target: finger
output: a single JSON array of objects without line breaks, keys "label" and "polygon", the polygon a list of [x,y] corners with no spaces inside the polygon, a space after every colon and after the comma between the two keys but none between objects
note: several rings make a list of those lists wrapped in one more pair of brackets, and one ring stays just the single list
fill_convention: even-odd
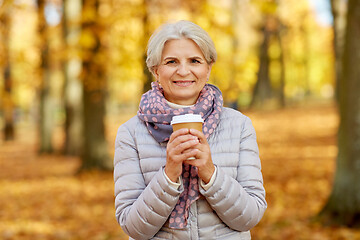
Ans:
[{"label": "finger", "polygon": [[187,153],[193,150],[193,148],[188,148],[190,149],[186,149],[181,153],[183,154]]},{"label": "finger", "polygon": [[176,151],[176,152],[180,154],[187,153],[186,151],[191,151],[189,150],[195,149],[196,145],[200,144],[199,143],[199,141],[196,137],[196,139],[192,139],[181,143],[175,146],[174,148]]},{"label": "finger", "polygon": [[183,162],[183,163],[198,167],[203,165],[204,163],[204,161],[203,160],[198,158],[198,154],[194,152],[191,153],[195,155],[190,155],[190,151],[189,154],[187,157]]},{"label": "finger", "polygon": [[182,152],[177,154],[175,152],[171,152],[173,153],[171,159],[175,161],[176,162],[182,162],[182,163],[186,160],[191,157],[192,157],[196,158],[194,157],[198,154],[198,150],[196,149],[186,149],[186,150]]},{"label": "finger", "polygon": [[177,137],[181,135],[184,135],[189,134],[189,129],[185,128],[181,128],[183,129],[180,129],[176,131],[173,132],[170,136],[169,142],[171,142]]},{"label": "finger", "polygon": [[190,134],[185,134],[187,135],[181,135],[177,137],[170,143],[169,144],[168,146],[174,148],[172,147],[176,147],[184,143],[191,141],[196,140],[197,143],[199,143],[199,141],[198,137],[194,136]]},{"label": "finger", "polygon": [[207,143],[207,140],[204,134],[201,132],[195,129],[191,129],[190,128],[189,133],[199,138],[200,142],[203,143]]},{"label": "finger", "polygon": [[196,157],[199,151],[198,149],[189,149],[185,151],[181,154],[184,156],[184,162],[186,161],[190,161],[190,159],[196,160]]},{"label": "finger", "polygon": [[191,159],[192,156],[189,157],[185,160],[183,162],[184,164],[188,164],[193,166],[197,166],[198,160],[199,159],[194,158],[196,159]]}]

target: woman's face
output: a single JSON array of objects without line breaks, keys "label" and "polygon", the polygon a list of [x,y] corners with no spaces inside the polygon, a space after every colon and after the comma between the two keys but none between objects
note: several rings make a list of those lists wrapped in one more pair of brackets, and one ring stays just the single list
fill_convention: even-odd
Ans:
[{"label": "woman's face", "polygon": [[167,41],[164,46],[160,64],[154,71],[156,79],[163,88],[165,97],[170,102],[182,105],[191,105],[195,103],[198,97],[200,92],[208,80],[211,70],[212,65],[207,63],[201,50],[196,43],[189,39],[184,38],[180,39],[176,39]]}]

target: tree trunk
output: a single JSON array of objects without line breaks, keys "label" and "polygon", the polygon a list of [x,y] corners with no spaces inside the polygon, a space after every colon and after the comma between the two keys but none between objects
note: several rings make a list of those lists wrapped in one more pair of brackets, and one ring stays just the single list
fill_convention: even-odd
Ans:
[{"label": "tree trunk", "polygon": [[360,24],[360,1],[354,0],[349,0],[348,6],[347,24],[344,51],[344,55],[342,65],[342,75],[339,87],[339,93],[340,123],[338,137],[338,143],[339,151],[337,159],[337,165],[333,189],[326,205],[320,214],[320,219],[329,224],[338,224],[353,227],[360,227],[360,131],[360,83],[359,79],[360,73]]},{"label": "tree trunk", "polygon": [[[301,26],[301,32],[303,47],[303,52],[302,59],[301,63],[302,63],[301,69],[302,69],[300,76],[299,82],[300,86],[302,81],[303,84],[305,96],[306,97],[307,97],[311,95],[310,82],[310,64],[309,66],[310,53],[311,49],[310,48],[310,42],[309,38],[310,38],[309,34],[310,34],[305,20]],[[309,18],[308,13],[304,13],[303,16],[304,21],[305,19]]]},{"label": "tree trunk", "polygon": [[151,2],[151,0],[144,0],[143,5],[144,5],[143,22],[142,20],[143,28],[143,47],[144,51],[143,56],[143,62],[142,60],[143,65],[144,77],[145,79],[143,87],[143,92],[146,92],[151,89],[151,84],[153,80],[153,77],[151,73],[148,69],[146,63],[147,54],[146,51],[146,46],[149,39],[150,35],[148,16],[148,10],[150,6]]},{"label": "tree trunk", "polygon": [[238,98],[236,92],[238,92],[237,81],[237,63],[239,43],[237,35],[237,30],[236,28],[238,24],[239,4],[238,0],[232,0],[231,3],[231,14],[230,23],[232,35],[231,38],[232,42],[231,49],[232,47],[231,65],[231,69],[228,89],[225,91],[228,93],[227,102],[228,106],[234,109],[238,109]]},{"label": "tree trunk", "polygon": [[335,97],[338,102],[339,100],[339,92],[338,94],[339,87],[339,83],[341,76],[342,69],[341,62],[343,53],[344,41],[344,36],[346,24],[346,4],[344,1],[340,0],[331,0],[331,4],[333,19],[334,17],[333,23],[334,21],[333,28],[334,36],[333,41],[333,45],[335,61],[335,74],[336,72],[335,81]]},{"label": "tree trunk", "polygon": [[270,61],[268,53],[268,50],[270,42],[270,37],[271,33],[268,27],[268,18],[267,16],[264,25],[262,29],[263,33],[263,41],[260,50],[259,59],[260,57],[260,64],[258,72],[258,76],[256,84],[253,91],[253,96],[251,104],[251,107],[258,107],[262,108],[266,102],[272,98],[272,89],[270,81],[269,72],[269,67]]},{"label": "tree trunk", "polygon": [[81,43],[82,45],[83,67],[82,65],[83,95],[84,125],[84,147],[82,155],[82,169],[89,169],[93,168],[102,169],[112,169],[112,160],[109,159],[107,144],[105,137],[105,126],[104,122],[105,114],[106,92],[106,80],[105,69],[106,57],[102,48],[100,36],[102,35],[102,28],[101,19],[98,18],[98,12],[99,2],[96,0],[83,0],[83,8],[82,12],[83,16],[82,27],[82,39]]},{"label": "tree trunk", "polygon": [[3,136],[5,141],[13,140],[15,136],[14,117],[14,104],[12,98],[12,82],[10,62],[9,49],[9,43],[10,21],[10,7],[11,1],[7,0],[2,3],[3,5],[0,14],[0,22],[3,26],[1,34],[3,39],[1,49],[3,57],[3,70],[4,72],[3,77],[4,81],[3,88],[3,101],[2,107],[4,118],[4,123]]},{"label": "tree trunk", "polygon": [[279,57],[280,67],[280,73],[279,80],[280,84],[279,93],[279,100],[281,107],[285,107],[286,106],[285,87],[286,84],[285,79],[285,66],[284,51],[284,47],[282,38],[282,34],[284,26],[283,25],[280,19],[277,16],[276,20],[277,24],[276,33],[275,31],[276,39],[277,39],[280,51]]},{"label": "tree trunk", "polygon": [[47,32],[47,27],[44,10],[45,8],[45,0],[37,0],[38,8],[38,14],[39,34],[41,41],[41,64],[40,69],[41,75],[40,96],[40,111],[39,109],[40,117],[39,127],[40,131],[40,146],[39,153],[53,153],[52,137],[52,133],[54,125],[53,112],[53,102],[51,98],[50,80],[49,59],[49,50]]},{"label": "tree trunk", "polygon": [[63,60],[63,70],[65,82],[64,91],[64,106],[66,114],[65,124],[64,128],[65,132],[65,138],[64,153],[68,155],[80,155],[83,143],[82,125],[83,121],[82,116],[82,86],[79,78],[81,69],[81,60],[77,51],[79,38],[81,30],[80,22],[81,20],[81,0],[64,0],[63,3],[63,21],[62,21],[64,49],[67,49],[66,57]]}]

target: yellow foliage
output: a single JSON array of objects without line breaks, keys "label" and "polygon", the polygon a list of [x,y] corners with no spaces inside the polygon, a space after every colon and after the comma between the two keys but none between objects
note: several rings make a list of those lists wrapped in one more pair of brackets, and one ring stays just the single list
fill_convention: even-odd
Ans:
[{"label": "yellow foliage", "polygon": [[[107,88],[111,105],[137,103],[142,93],[141,89],[145,78],[143,74],[145,47],[150,33],[162,23],[182,19],[193,20],[207,30],[214,41],[218,54],[218,60],[212,70],[211,81],[220,87],[226,100],[233,101],[244,97],[250,98],[256,81],[259,64],[259,49],[262,39],[260,28],[263,15],[270,15],[280,20],[284,27],[282,32],[283,48],[282,50],[273,37],[271,41],[269,54],[272,61],[271,80],[274,87],[278,87],[280,71],[279,58],[281,51],[283,51],[285,63],[286,98],[294,98],[309,90],[314,94],[321,96],[325,86],[334,86],[334,80],[332,46],[332,31],[330,27],[318,26],[307,0],[289,0],[285,1],[263,0],[242,1],[235,8],[231,1],[207,1],[189,2],[148,1],[146,6],[143,1],[116,0],[114,1],[105,0],[100,2],[98,13],[94,7],[94,1],[85,1],[86,5],[83,10],[82,22],[70,21],[70,27],[79,28],[83,23],[97,21],[99,27],[93,31],[83,28],[79,36],[73,33],[67,39],[72,48],[66,49],[61,34],[61,25],[53,27],[49,30],[49,47],[51,75],[61,70],[61,61],[67,57],[73,58],[92,59],[98,62],[106,73],[108,84],[92,85]],[[21,7],[14,7],[12,11],[12,20],[10,48],[13,71],[15,102],[28,110],[37,99],[36,93],[41,82],[39,71],[41,52],[37,30],[37,8],[33,5],[25,4]],[[96,33],[103,48],[102,53],[95,57],[82,50],[92,49],[97,43]],[[61,102],[62,85],[58,84],[56,96]],[[273,30],[277,27],[275,20],[271,25]],[[147,23],[143,16],[147,12]],[[307,83],[310,89],[305,89]]]},{"label": "yellow foliage", "polygon": [[269,14],[275,14],[277,10],[278,6],[278,5],[276,0],[251,0],[252,4],[253,4],[258,7],[261,12],[266,15]]},{"label": "yellow foliage", "polygon": [[80,46],[87,49],[91,49],[95,47],[97,43],[96,37],[94,33],[94,32],[89,29],[86,29],[81,32],[81,33],[79,41]]}]

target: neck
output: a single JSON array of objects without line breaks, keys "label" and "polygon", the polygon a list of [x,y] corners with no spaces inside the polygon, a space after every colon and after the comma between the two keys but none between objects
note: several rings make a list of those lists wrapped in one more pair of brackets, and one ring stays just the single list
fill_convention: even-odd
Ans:
[{"label": "neck", "polygon": [[167,100],[166,101],[167,103],[171,108],[176,109],[184,108],[193,106],[194,104],[189,105],[185,105],[173,103]]}]

